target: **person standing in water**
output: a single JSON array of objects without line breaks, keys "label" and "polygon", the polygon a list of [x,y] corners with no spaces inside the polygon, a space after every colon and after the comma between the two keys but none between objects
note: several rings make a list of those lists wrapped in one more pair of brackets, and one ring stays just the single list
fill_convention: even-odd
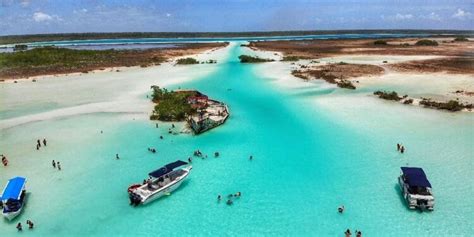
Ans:
[{"label": "person standing in water", "polygon": [[61,166],[59,161],[58,160],[57,165],[58,170],[61,170]]},{"label": "person standing in water", "polygon": [[56,168],[56,164],[55,160],[52,160],[52,164],[53,168]]},{"label": "person standing in water", "polygon": [[45,137],[43,140],[43,145],[46,146],[47,146],[47,142]]},{"label": "person standing in water", "polygon": [[400,151],[401,146],[399,145],[401,144],[397,143],[397,151]]},{"label": "person standing in water", "polygon": [[117,160],[120,159],[118,154],[117,152],[116,157]]},{"label": "person standing in water", "polygon": [[401,146],[400,151],[402,154],[404,153],[405,149],[405,147],[403,146]]}]

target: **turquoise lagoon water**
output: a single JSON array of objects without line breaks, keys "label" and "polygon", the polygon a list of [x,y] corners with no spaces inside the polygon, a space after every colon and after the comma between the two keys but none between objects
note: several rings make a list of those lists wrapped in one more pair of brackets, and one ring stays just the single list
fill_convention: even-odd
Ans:
[{"label": "turquoise lagoon water", "polygon": [[[36,226],[33,231],[24,230],[22,235],[39,236],[256,236],[342,236],[346,228],[362,230],[364,236],[469,236],[473,231],[474,192],[473,177],[473,116],[469,114],[454,114],[392,104],[368,98],[365,92],[320,89],[317,84],[312,89],[290,90],[275,84],[275,79],[257,73],[259,65],[241,65],[236,57],[244,50],[234,43],[227,48],[226,60],[216,65],[214,72],[190,82],[173,85],[173,88],[195,88],[230,105],[231,118],[222,126],[199,136],[166,134],[170,124],[160,123],[158,130],[144,113],[92,113],[34,122],[2,130],[1,153],[8,154],[12,166],[0,169],[0,180],[3,185],[10,176],[21,175],[28,177],[29,196],[26,208],[15,222],[0,221],[0,229],[3,236],[16,236],[16,221],[34,220]],[[194,158],[192,174],[177,191],[146,206],[130,208],[126,190],[129,184],[141,181],[149,171],[177,159],[187,159],[197,148],[210,156],[205,159]],[[433,185],[437,203],[435,212],[423,213],[408,210],[401,197],[396,181],[400,166],[407,164],[424,167]],[[242,197],[231,206],[217,202],[216,196],[242,191]],[[46,137],[50,140],[47,148],[36,151],[34,147],[36,138]],[[400,156],[395,149],[396,142],[403,142],[407,148],[406,154]],[[64,169],[60,172],[51,168],[51,159],[60,160]],[[344,215],[337,214],[337,207],[342,204],[347,207]],[[146,147],[157,147],[157,154],[150,154]],[[218,158],[211,157],[216,150],[222,155]],[[147,91],[143,91],[142,102],[148,103],[145,98]],[[120,154],[121,160],[115,160],[115,152]],[[3,87],[1,92],[14,89]],[[251,161],[247,158],[251,155],[255,158]]]}]

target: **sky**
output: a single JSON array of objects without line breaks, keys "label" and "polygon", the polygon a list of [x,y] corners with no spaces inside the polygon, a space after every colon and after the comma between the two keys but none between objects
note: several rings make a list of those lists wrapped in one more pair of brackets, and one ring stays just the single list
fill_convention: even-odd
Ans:
[{"label": "sky", "polygon": [[388,0],[384,1],[366,0],[213,0],[113,0],[0,0],[0,35],[56,33],[87,32],[221,32],[254,31],[317,30],[364,29],[437,29],[474,30],[474,0]]}]

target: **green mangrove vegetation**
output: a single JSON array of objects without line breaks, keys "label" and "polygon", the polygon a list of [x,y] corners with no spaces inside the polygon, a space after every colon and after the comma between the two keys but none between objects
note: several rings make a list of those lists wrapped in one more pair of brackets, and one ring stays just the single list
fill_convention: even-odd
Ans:
[{"label": "green mangrove vegetation", "polygon": [[199,61],[193,58],[189,57],[187,58],[181,58],[176,61],[176,64],[181,65],[200,64],[199,63]]},{"label": "green mangrove vegetation", "polygon": [[297,61],[306,59],[310,59],[309,58],[301,56],[285,56],[280,60],[283,61]]},{"label": "green mangrove vegetation", "polygon": [[467,37],[463,36],[459,36],[455,38],[454,41],[458,42],[462,42],[469,41]]},{"label": "green mangrove vegetation", "polygon": [[351,81],[345,80],[340,80],[336,82],[336,85],[341,88],[350,89],[355,90],[356,88]]},{"label": "green mangrove vegetation", "polygon": [[387,41],[385,40],[377,40],[372,43],[375,45],[387,45]]},{"label": "green mangrove vegetation", "polygon": [[169,91],[165,88],[161,88],[158,86],[151,86],[152,91],[152,101],[156,104],[152,113],[150,117],[151,120],[172,121],[184,121],[187,116],[196,112],[196,109],[192,107],[188,102],[187,104],[187,97],[194,96],[198,93],[195,91],[181,91],[177,92],[173,91]]},{"label": "green mangrove vegetation", "polygon": [[241,63],[255,63],[270,62],[274,61],[273,59],[269,59],[261,58],[256,56],[242,55],[241,55],[237,58],[239,58]]},{"label": "green mangrove vegetation", "polygon": [[151,50],[77,50],[53,47],[49,46],[22,51],[17,51],[13,53],[0,53],[0,78],[16,78],[40,75],[60,73],[83,72],[107,67],[122,66],[154,65],[163,62],[164,58],[153,54]]},{"label": "green mangrove vegetation", "polygon": [[382,91],[375,91],[373,94],[378,96],[379,98],[387,100],[399,101],[404,98],[402,97],[400,97],[397,92],[393,91],[392,92]]},{"label": "green mangrove vegetation", "polygon": [[473,104],[464,104],[456,100],[450,100],[447,102],[442,102],[432,101],[431,99],[423,98],[419,103],[424,106],[438,109],[443,110],[447,110],[453,112],[460,111],[464,109],[471,109],[473,108]]},{"label": "green mangrove vegetation", "polygon": [[438,42],[434,40],[423,39],[418,41],[414,44],[416,45],[419,46],[438,46]]}]

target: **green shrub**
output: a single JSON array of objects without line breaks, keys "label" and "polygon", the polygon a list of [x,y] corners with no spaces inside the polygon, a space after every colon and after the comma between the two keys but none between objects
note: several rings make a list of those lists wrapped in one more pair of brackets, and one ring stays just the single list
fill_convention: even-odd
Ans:
[{"label": "green shrub", "polygon": [[385,40],[377,40],[372,43],[375,45],[387,45],[387,41]]},{"label": "green shrub", "polygon": [[247,55],[241,55],[237,58],[239,58],[241,63],[253,63],[268,62],[275,61],[272,59],[266,59],[258,57],[251,56]]},{"label": "green shrub", "polygon": [[197,59],[191,58],[187,57],[189,58],[181,58],[176,61],[176,64],[181,65],[200,64],[199,63],[199,61],[195,60]]},{"label": "green shrub", "polygon": [[468,38],[467,38],[464,36],[459,36],[455,38],[454,41],[461,42],[469,41]]},{"label": "green shrub", "polygon": [[189,103],[188,105],[187,99],[189,96],[193,96],[198,93],[195,91],[178,92],[170,91],[164,88],[163,89],[157,86],[152,86],[153,93],[152,96],[152,101],[156,103],[153,113],[150,117],[151,120],[174,121],[181,121],[185,120],[186,116],[195,113],[196,111]]},{"label": "green shrub", "polygon": [[424,40],[421,40],[417,41],[415,45],[420,46],[438,46],[438,42],[434,40],[422,39]]},{"label": "green shrub", "polygon": [[377,91],[373,93],[375,94],[373,95],[377,95],[377,96],[382,99],[389,100],[399,101],[403,98],[401,97],[399,97],[397,92],[393,91],[392,92],[382,91]]}]

